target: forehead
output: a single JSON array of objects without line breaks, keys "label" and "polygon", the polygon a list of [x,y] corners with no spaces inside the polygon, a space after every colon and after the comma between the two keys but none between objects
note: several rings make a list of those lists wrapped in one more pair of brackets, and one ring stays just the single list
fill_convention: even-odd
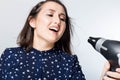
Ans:
[{"label": "forehead", "polygon": [[63,6],[58,3],[50,1],[48,2],[46,2],[46,3],[42,5],[41,10],[48,10],[52,9],[60,13],[64,13],[65,15],[65,11],[63,7]]}]

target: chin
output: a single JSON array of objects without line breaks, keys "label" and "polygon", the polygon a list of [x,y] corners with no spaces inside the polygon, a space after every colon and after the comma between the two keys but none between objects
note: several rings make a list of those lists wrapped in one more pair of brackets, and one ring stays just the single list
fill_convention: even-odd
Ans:
[{"label": "chin", "polygon": [[48,41],[51,43],[55,43],[60,39],[49,39]]}]

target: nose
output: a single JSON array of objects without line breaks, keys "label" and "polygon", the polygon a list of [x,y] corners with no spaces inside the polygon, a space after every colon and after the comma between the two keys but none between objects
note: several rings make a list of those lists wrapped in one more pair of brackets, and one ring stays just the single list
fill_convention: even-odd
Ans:
[{"label": "nose", "polygon": [[56,16],[56,18],[55,16],[53,20],[54,24],[60,25],[60,21],[61,23],[59,16]]}]

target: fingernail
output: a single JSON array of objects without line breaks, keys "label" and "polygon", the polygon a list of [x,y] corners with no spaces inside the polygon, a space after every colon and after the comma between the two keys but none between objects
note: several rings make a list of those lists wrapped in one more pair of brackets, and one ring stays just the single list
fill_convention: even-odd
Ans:
[{"label": "fingernail", "polygon": [[119,71],[119,69],[116,69],[116,71]]}]

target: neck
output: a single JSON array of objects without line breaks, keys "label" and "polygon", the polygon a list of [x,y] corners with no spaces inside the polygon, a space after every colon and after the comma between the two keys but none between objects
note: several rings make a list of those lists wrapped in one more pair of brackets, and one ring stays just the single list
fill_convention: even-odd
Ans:
[{"label": "neck", "polygon": [[50,43],[44,40],[34,39],[33,42],[33,48],[34,48],[41,51],[49,50],[53,48],[54,46],[54,44],[52,43]]}]

